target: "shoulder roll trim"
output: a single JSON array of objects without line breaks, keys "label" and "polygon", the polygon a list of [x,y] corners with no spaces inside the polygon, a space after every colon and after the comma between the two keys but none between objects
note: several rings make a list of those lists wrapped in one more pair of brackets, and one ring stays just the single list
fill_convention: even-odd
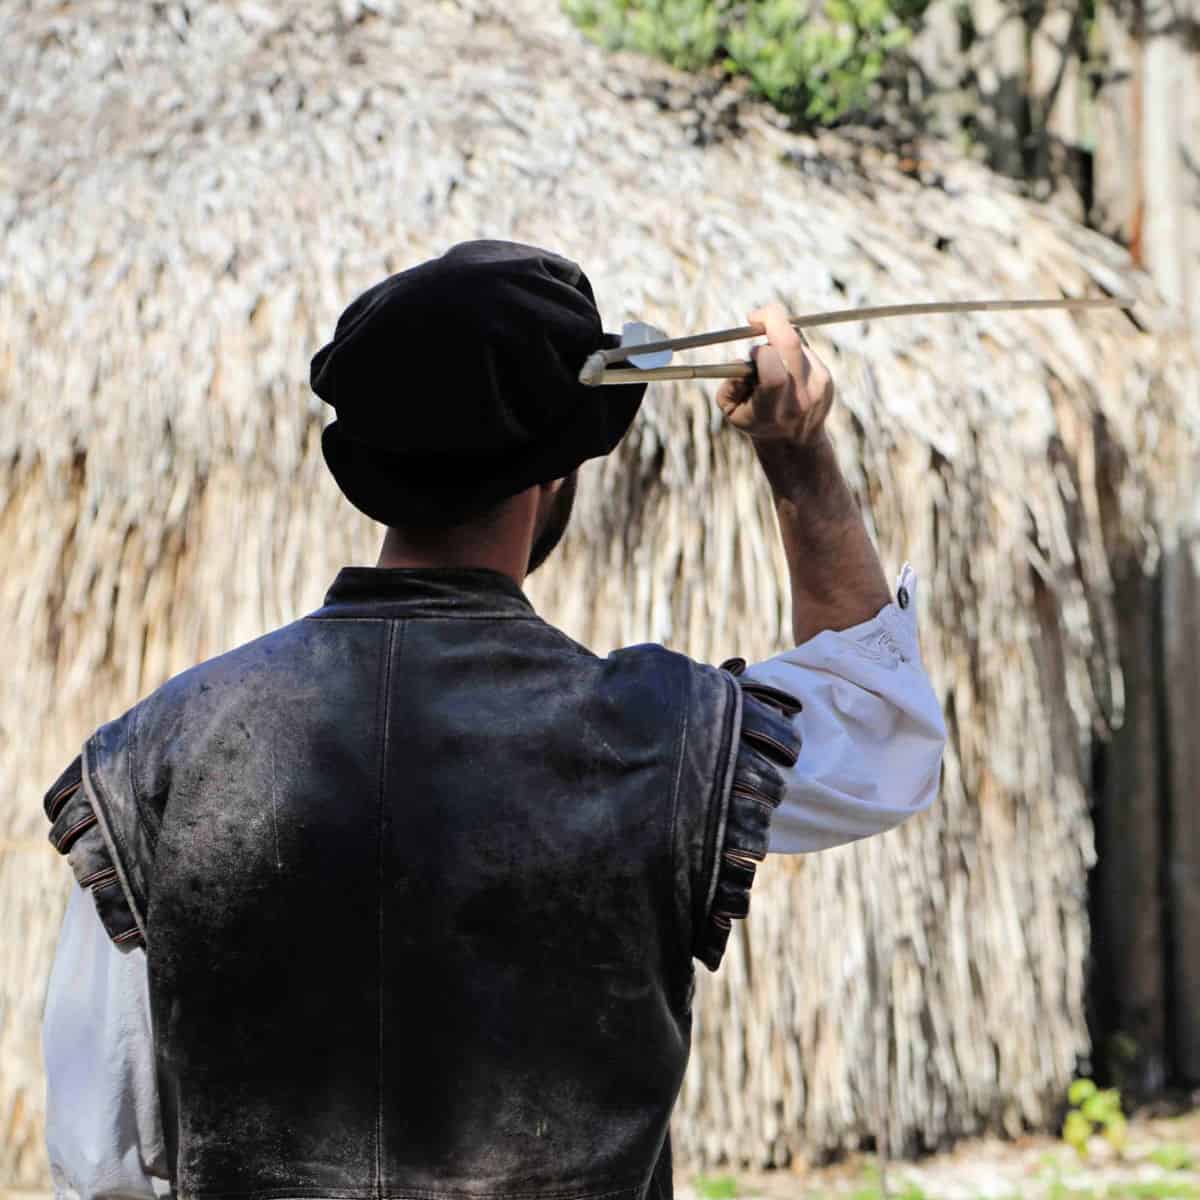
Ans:
[{"label": "shoulder roll trim", "polygon": [[789,768],[797,761],[800,747],[799,740],[789,719],[760,695],[743,688],[744,698],[741,738],[760,750],[772,761]]},{"label": "shoulder roll trim", "polygon": [[747,917],[757,863],[764,859],[768,850],[771,819],[784,794],[784,779],[780,768],[790,768],[798,758],[801,740],[788,717],[799,710],[799,701],[781,692],[777,704],[759,694],[759,688],[738,680],[743,692],[742,723],[728,802],[723,841],[717,857],[715,890],[707,919],[700,927],[693,953],[709,970],[716,971],[725,952],[733,920]]},{"label": "shoulder roll trim", "polygon": [[95,812],[83,786],[81,756],[76,758],[45,795],[43,806],[51,825],[49,840],[58,852],[67,857],[79,885],[90,891],[100,920],[113,943],[124,951],[146,943],[122,886],[111,886],[118,878],[118,873]]},{"label": "shoulder roll trim", "polygon": [[784,716],[790,718],[803,710],[803,705],[797,698],[782,690],[745,677],[748,662],[739,656],[725,660],[719,667],[737,678],[744,694],[751,695],[780,710]]}]

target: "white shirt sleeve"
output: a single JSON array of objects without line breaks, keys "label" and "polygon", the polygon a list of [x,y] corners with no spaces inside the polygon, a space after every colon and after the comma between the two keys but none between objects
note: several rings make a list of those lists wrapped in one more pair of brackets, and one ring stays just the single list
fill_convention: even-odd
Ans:
[{"label": "white shirt sleeve", "polygon": [[821,850],[884,832],[931,805],[937,794],[946,730],[940,706],[920,658],[915,611],[917,576],[906,564],[898,581],[896,602],[886,605],[875,618],[844,631],[825,631],[797,647],[747,669],[745,676],[788,692],[801,701],[803,710],[792,718],[803,744],[797,761],[785,778],[785,795],[772,820],[769,852],[795,854]]},{"label": "white shirt sleeve", "polygon": [[46,1139],[56,1200],[163,1197],[170,1194],[157,1089],[145,951],[139,948],[124,954],[111,942],[97,914],[90,892],[73,884],[49,981],[43,1024],[43,1051],[47,1083]]}]

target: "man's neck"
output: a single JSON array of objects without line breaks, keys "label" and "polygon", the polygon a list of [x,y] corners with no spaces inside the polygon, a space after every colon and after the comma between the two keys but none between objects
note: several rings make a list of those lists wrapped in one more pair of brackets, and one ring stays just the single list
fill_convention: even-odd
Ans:
[{"label": "man's neck", "polygon": [[484,538],[450,536],[440,540],[420,538],[416,539],[390,528],[384,538],[377,564],[379,568],[419,568],[464,567],[489,569],[510,576],[519,587],[523,585],[529,558],[529,540],[506,537]]}]

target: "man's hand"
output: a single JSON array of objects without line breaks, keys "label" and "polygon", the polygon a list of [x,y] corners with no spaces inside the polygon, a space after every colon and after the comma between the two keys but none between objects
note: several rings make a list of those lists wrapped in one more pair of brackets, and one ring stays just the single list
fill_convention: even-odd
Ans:
[{"label": "man's hand", "polygon": [[721,386],[716,401],[729,422],[752,439],[758,459],[772,488],[791,582],[794,639],[799,645],[826,629],[841,630],[873,618],[891,599],[884,573],[853,497],[838,466],[836,454],[824,426],[833,401],[834,387],[828,371],[790,324],[785,308],[776,303],[750,313],[751,322],[763,324],[769,342],[754,351],[758,379],[732,380]]},{"label": "man's hand", "polygon": [[764,325],[768,344],[754,348],[752,355],[758,378],[729,380],[718,391],[717,404],[732,425],[758,442],[781,441],[799,445],[812,445],[822,430],[834,398],[834,386],[829,372],[790,323],[786,309],[778,301],[749,313],[749,322]]}]

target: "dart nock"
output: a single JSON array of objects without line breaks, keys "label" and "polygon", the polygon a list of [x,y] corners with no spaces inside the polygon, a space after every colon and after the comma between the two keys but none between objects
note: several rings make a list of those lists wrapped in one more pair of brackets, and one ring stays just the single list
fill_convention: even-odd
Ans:
[{"label": "dart nock", "polygon": [[587,358],[579,374],[579,383],[590,386],[595,386],[601,383],[606,369],[606,359],[603,353],[598,351]]}]

